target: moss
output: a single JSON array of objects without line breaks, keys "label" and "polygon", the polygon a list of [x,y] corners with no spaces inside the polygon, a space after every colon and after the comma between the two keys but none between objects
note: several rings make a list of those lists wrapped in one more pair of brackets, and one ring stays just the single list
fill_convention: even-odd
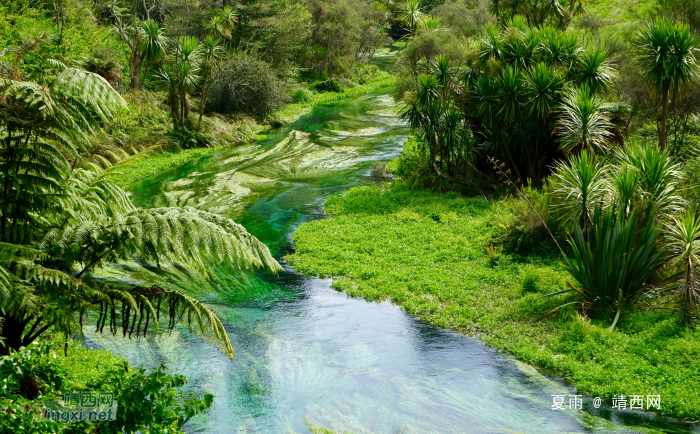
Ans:
[{"label": "moss", "polygon": [[556,257],[533,254],[519,256],[499,252],[497,260],[488,254],[493,236],[500,235],[494,222],[502,218],[503,208],[482,198],[465,198],[453,193],[445,194],[404,190],[396,186],[356,187],[341,196],[330,196],[325,207],[331,218],[303,224],[295,234],[296,253],[287,258],[299,272],[335,277],[334,288],[371,300],[389,300],[402,306],[405,311],[439,327],[454,329],[478,337],[488,344],[542,368],[557,371],[573,382],[579,392],[602,397],[611,405],[613,395],[661,395],[661,414],[696,419],[700,416],[700,398],[694,392],[700,370],[700,331],[684,326],[679,315],[671,311],[641,310],[626,313],[616,331],[608,332],[609,320],[586,321],[571,310],[558,311],[542,320],[537,320],[565,300],[560,297],[540,299],[541,295],[566,288],[567,275],[559,266]]}]

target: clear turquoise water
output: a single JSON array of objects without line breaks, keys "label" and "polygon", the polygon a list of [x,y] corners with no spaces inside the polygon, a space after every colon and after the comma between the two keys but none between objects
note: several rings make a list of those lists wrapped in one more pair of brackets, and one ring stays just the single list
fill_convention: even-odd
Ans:
[{"label": "clear turquoise water", "polygon": [[[302,276],[285,266],[287,272],[279,276],[259,276],[242,286],[225,268],[218,268],[219,282],[213,287],[166,275],[162,278],[207,300],[222,316],[236,353],[233,362],[186,330],[128,340],[90,335],[90,345],[106,348],[136,364],[154,366],[164,361],[171,371],[189,377],[188,391],[215,393],[214,407],[188,425],[188,431],[207,433],[305,433],[307,418],[334,429],[363,433],[471,433],[640,432],[642,425],[669,432],[687,432],[694,427],[654,420],[649,414],[591,409],[592,398],[584,396],[584,405],[588,411],[551,411],[552,394],[574,394],[572,388],[485,346],[477,340],[427,325],[387,303],[370,303],[331,289],[331,280]],[[272,247],[280,257],[293,249],[290,235],[301,222],[323,217],[322,204],[328,195],[374,179],[368,175],[370,163],[396,156],[409,132],[392,113],[392,100],[388,95],[378,94],[319,108],[257,145],[225,151],[132,185],[133,200],[140,206],[193,205],[231,216]],[[119,272],[131,272],[125,265]]]}]

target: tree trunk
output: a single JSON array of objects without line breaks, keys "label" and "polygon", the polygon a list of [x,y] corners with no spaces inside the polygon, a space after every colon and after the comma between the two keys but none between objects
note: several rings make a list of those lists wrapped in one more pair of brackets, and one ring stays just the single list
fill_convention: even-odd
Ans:
[{"label": "tree trunk", "polygon": [[137,51],[133,51],[132,54],[131,64],[130,79],[130,87],[133,89],[137,89],[139,86],[140,79],[143,61],[143,59]]},{"label": "tree trunk", "polygon": [[662,107],[661,122],[659,130],[659,145],[660,151],[664,151],[666,147],[666,133],[668,105],[668,96],[670,87],[670,83],[667,79],[662,85]]},{"label": "tree trunk", "polygon": [[147,60],[143,62],[142,74],[138,74],[142,77],[140,77],[139,85],[139,89],[142,89],[145,81],[145,77],[147,73],[148,69],[148,64],[149,62]]},{"label": "tree trunk", "polygon": [[200,130],[202,121],[203,114],[206,100],[207,83],[205,78],[205,80],[202,86],[202,92],[200,105],[199,112],[199,116],[197,128],[198,132]]},{"label": "tree trunk", "polygon": [[179,99],[175,91],[171,90],[170,98],[171,114],[172,119],[173,123],[173,129],[178,129],[179,123]]}]

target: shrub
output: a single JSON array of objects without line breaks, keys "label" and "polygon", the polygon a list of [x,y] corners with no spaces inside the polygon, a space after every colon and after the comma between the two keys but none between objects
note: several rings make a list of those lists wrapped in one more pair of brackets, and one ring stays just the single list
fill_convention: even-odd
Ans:
[{"label": "shrub", "polygon": [[334,92],[338,93],[344,91],[338,79],[330,79],[325,81],[320,82],[314,85],[314,87],[317,91],[326,92],[326,91],[330,92]]},{"label": "shrub", "polygon": [[537,252],[545,255],[549,252],[556,252],[556,248],[551,239],[546,227],[537,215],[538,214],[550,228],[555,228],[555,224],[551,221],[549,199],[547,183],[541,191],[531,187],[522,187],[521,191],[528,199],[537,212],[536,214],[525,199],[520,196],[510,198],[504,201],[505,208],[512,214],[507,217],[504,223],[507,231],[505,242],[506,251],[522,254],[533,253]]},{"label": "shrub", "polygon": [[438,187],[446,185],[446,181],[438,176],[430,165],[430,161],[427,147],[424,142],[416,137],[410,137],[405,142],[402,150],[400,156],[390,161],[388,165],[390,172],[396,176],[410,188],[425,189]]},{"label": "shrub", "polygon": [[361,85],[379,76],[381,73],[377,65],[371,64],[357,63],[359,64],[355,64],[348,74],[348,78],[353,82]]},{"label": "shrub", "polygon": [[539,283],[540,277],[533,269],[529,268],[523,272],[523,276],[521,282],[521,288],[523,293],[531,293],[538,292],[539,288]]},{"label": "shrub", "polygon": [[392,178],[391,171],[390,171],[386,162],[375,162],[372,166],[370,172],[370,176],[378,178]]},{"label": "shrub", "polygon": [[[186,382],[186,377],[167,374],[162,364],[158,370],[146,371],[143,367],[133,368],[125,361],[115,362],[113,355],[85,349],[74,343],[70,343],[70,356],[64,358],[61,343],[58,352],[56,342],[45,342],[25,347],[9,356],[0,356],[0,432],[56,434],[71,432],[97,432],[95,422],[85,421],[65,423],[37,419],[41,403],[35,399],[61,400],[65,392],[76,393],[82,390],[93,391],[113,391],[118,404],[116,421],[99,422],[99,433],[125,433],[160,434],[181,432],[182,426],[195,415],[210,407],[213,399],[213,395],[205,394],[201,399],[192,394],[186,394],[179,390]],[[93,370],[95,364],[100,365],[101,370]]]},{"label": "shrub", "polygon": [[604,213],[596,205],[590,226],[586,232],[577,223],[574,227],[574,233],[570,241],[573,251],[573,258],[564,258],[563,268],[575,279],[577,285],[573,289],[581,295],[580,302],[594,314],[601,316],[616,313],[611,328],[615,326],[622,308],[632,305],[644,291],[651,279],[664,262],[664,255],[657,242],[660,232],[660,227],[649,214],[638,220],[634,212],[627,219],[622,213],[618,214],[611,209]]},{"label": "shrub", "polygon": [[224,63],[213,81],[210,93],[206,103],[207,109],[221,113],[244,112],[259,118],[263,118],[281,108],[289,99],[286,87],[273,71],[269,64],[246,52],[235,52]]},{"label": "shrub", "polygon": [[304,89],[298,89],[291,94],[291,99],[293,103],[301,103],[308,102],[312,99],[312,94],[308,91]]}]

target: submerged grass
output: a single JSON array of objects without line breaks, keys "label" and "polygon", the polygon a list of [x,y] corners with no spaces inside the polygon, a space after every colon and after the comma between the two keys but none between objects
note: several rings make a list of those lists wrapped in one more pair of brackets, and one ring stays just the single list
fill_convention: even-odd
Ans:
[{"label": "submerged grass", "polygon": [[[136,181],[155,174],[169,168],[179,166],[207,155],[211,155],[217,150],[223,147],[222,143],[227,143],[225,136],[223,139],[215,141],[216,146],[205,148],[195,148],[176,151],[158,150],[142,157],[135,159],[109,176],[113,180],[119,185],[124,188]],[[328,104],[350,98],[357,97],[395,85],[397,77],[381,71],[377,76],[363,84],[347,89],[340,93],[332,92],[314,93],[307,102],[290,104],[272,116],[279,123],[289,123],[308,112],[312,107],[322,104]],[[265,140],[266,134],[261,132],[263,127],[259,125],[251,125],[249,130],[256,133],[253,137],[257,140]],[[144,130],[148,129],[148,125],[143,125]],[[255,122],[250,118],[248,122]]]},{"label": "submerged grass", "polygon": [[299,272],[335,277],[334,287],[351,295],[373,300],[389,300],[402,306],[407,313],[418,316],[437,326],[453,329],[479,337],[486,343],[539,367],[556,371],[572,381],[580,393],[601,397],[610,406],[614,395],[661,395],[660,414],[695,419],[700,418],[700,397],[695,393],[700,371],[700,331],[684,326],[680,315],[667,310],[638,310],[626,312],[616,330],[608,331],[609,321],[590,321],[569,310],[537,320],[563,300],[537,298],[541,295],[566,288],[567,275],[558,264],[556,253],[520,256],[499,252],[490,243],[501,232],[496,222],[503,221],[503,208],[482,198],[465,198],[458,195],[406,190],[386,185],[354,188],[343,195],[330,196],[325,205],[331,218],[302,225],[295,233],[296,253],[287,258]]}]

